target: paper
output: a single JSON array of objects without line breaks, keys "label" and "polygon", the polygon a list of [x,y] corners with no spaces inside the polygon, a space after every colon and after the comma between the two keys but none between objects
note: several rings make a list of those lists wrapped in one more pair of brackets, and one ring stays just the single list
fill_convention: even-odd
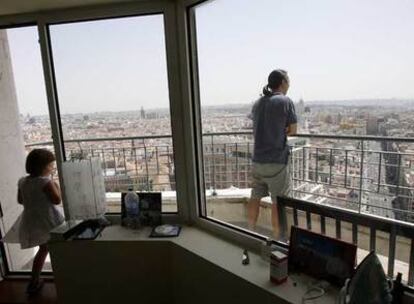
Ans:
[{"label": "paper", "polygon": [[67,161],[62,164],[62,169],[65,195],[69,219],[73,220],[78,219],[84,219],[97,218],[105,213],[106,194],[105,191],[104,180],[101,167],[101,163],[99,158],[94,158],[90,160],[85,160]]}]

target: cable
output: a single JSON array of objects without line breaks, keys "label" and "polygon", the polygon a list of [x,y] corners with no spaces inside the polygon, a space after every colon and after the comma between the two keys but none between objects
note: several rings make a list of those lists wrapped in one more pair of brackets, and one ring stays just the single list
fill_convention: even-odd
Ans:
[{"label": "cable", "polygon": [[[313,300],[317,299],[325,295],[326,291],[326,290],[330,285],[328,282],[324,281],[320,281],[315,284],[313,284],[310,286],[302,297],[302,302],[300,303],[304,304],[307,302],[305,301]],[[317,294],[312,294],[312,293],[316,293]]]},{"label": "cable", "polygon": [[[313,300],[322,297],[324,294],[325,296],[325,290],[319,287],[315,287],[308,289],[305,293],[302,298],[302,303],[304,304],[305,302],[309,300]],[[308,295],[313,292],[315,291],[318,292],[317,294],[313,295]]]}]

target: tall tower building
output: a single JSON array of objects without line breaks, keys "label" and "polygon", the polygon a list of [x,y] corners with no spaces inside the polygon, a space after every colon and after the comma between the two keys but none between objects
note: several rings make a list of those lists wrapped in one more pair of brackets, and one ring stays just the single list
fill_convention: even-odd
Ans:
[{"label": "tall tower building", "polygon": [[366,134],[369,135],[378,135],[379,129],[379,122],[378,117],[374,116],[369,116],[366,123]]},{"label": "tall tower building", "polygon": [[297,104],[296,107],[296,112],[298,119],[299,122],[302,122],[304,113],[305,111],[305,107],[304,100],[301,98]]},{"label": "tall tower building", "polygon": [[143,107],[141,107],[140,113],[140,117],[141,119],[145,119],[146,118],[145,111]]}]

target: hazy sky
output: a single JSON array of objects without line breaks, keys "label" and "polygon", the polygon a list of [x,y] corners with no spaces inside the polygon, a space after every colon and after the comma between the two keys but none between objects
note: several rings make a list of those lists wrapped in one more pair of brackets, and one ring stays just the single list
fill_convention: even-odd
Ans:
[{"label": "hazy sky", "polygon": [[[414,98],[414,38],[414,1],[408,0],[238,0],[215,0],[202,5],[196,9],[201,98],[203,105],[250,102],[257,98],[270,70],[280,67],[288,70],[291,78],[291,89],[289,94],[293,99],[320,100],[370,98]],[[161,16],[146,16],[55,26],[51,27],[52,44],[56,70],[58,90],[62,113],[87,112],[111,110],[137,110],[142,106],[149,108],[168,106],[168,96],[163,21]],[[23,113],[45,113],[47,110],[36,28],[10,30],[9,35],[20,108]]]},{"label": "hazy sky", "polygon": [[[52,46],[60,108],[62,114],[71,113],[105,111],[139,110],[141,106],[148,107],[168,107],[168,91],[163,20],[161,15],[140,17],[115,19],[100,21],[55,25],[50,27]],[[16,83],[21,112],[38,113],[47,111],[46,100],[38,45],[36,28],[11,30],[9,34],[15,72]],[[31,78],[36,78],[36,82],[31,82]],[[23,44],[25,51],[20,48]]]}]

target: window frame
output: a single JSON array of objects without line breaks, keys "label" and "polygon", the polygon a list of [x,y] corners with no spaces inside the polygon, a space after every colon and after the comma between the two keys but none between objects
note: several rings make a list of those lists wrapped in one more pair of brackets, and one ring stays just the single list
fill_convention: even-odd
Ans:
[{"label": "window frame", "polygon": [[[9,260],[10,254],[6,247],[5,243],[0,242],[0,257],[1,261],[0,262],[2,265],[0,266],[0,276],[6,277],[10,275],[17,276],[24,276],[28,275],[31,271],[25,271],[21,270],[15,271],[11,270]],[[23,22],[25,23],[13,24],[0,24],[0,30],[4,30],[20,28],[31,27],[37,27],[37,22]],[[52,277],[52,271],[42,271],[42,275],[48,277]],[[0,220],[4,216],[0,205]],[[3,236],[0,230],[0,240]],[[5,235],[7,232],[5,230]]]},{"label": "window frame", "polygon": [[[105,16],[107,17],[88,18],[80,20],[63,21],[53,22],[45,24],[46,28],[47,42],[50,55],[51,63],[50,62],[53,79],[53,85],[55,92],[56,113],[57,117],[57,122],[59,130],[60,145],[62,150],[62,162],[67,160],[67,152],[65,146],[65,141],[63,137],[63,129],[61,116],[60,112],[60,108],[58,91],[55,70],[51,38],[51,34],[50,27],[56,25],[60,25],[79,24],[85,22],[103,21],[110,20],[128,18],[136,18],[148,16],[161,16],[163,19],[164,37],[164,44],[166,48],[166,42],[165,28],[166,24],[165,19],[165,13],[161,11],[154,10],[153,12],[144,12],[139,14],[117,15]],[[177,215],[179,211],[178,200],[177,198],[177,212],[164,212],[161,214],[170,216]],[[171,101],[169,98],[169,111],[171,119],[170,124],[171,132],[172,128],[173,121],[172,116]],[[107,212],[106,215],[120,215],[122,212]],[[171,137],[172,144],[174,144],[173,134]],[[65,209],[65,215],[71,213]],[[167,55],[165,58],[167,64]],[[165,51],[165,54],[167,52],[167,48]],[[174,157],[175,159],[175,153],[173,153]],[[64,185],[62,181],[60,184]],[[170,89],[168,86],[168,92]]]},{"label": "window frame", "polygon": [[[29,26],[36,26],[38,31],[42,63],[53,142],[57,161],[56,160],[61,185],[63,185],[61,170],[65,157],[55,75],[51,45],[49,26],[56,24],[115,18],[163,14],[164,35],[166,52],[167,75],[173,149],[174,153],[177,207],[178,213],[164,213],[163,217],[166,222],[172,221],[182,223],[189,222],[188,202],[192,201],[189,194],[192,190],[187,180],[186,154],[182,144],[184,126],[182,117],[183,107],[180,101],[182,97],[182,88],[180,79],[176,77],[177,71],[181,70],[177,47],[176,11],[178,7],[170,1],[162,0],[155,1],[98,5],[78,8],[52,10],[40,13],[0,16],[0,29]],[[7,256],[4,256],[5,276],[25,276],[29,273],[23,272],[9,271]],[[68,212],[65,206],[65,191],[62,186],[63,204],[66,220]],[[0,244],[1,253],[5,252],[4,244]]]},{"label": "window frame", "polygon": [[[258,251],[266,238],[265,236],[207,216],[206,211],[206,198],[205,194],[203,150],[202,143],[203,138],[202,133],[201,107],[199,89],[199,82],[197,37],[196,20],[195,11],[196,7],[205,3],[220,0],[180,0],[181,4],[185,7],[185,12],[183,12],[186,16],[185,29],[180,30],[187,32],[187,37],[188,61],[190,66],[191,98],[194,119],[193,126],[194,131],[193,140],[193,149],[197,156],[195,161],[194,168],[197,172],[197,178],[198,188],[197,195],[198,201],[196,214],[192,213],[192,220],[198,226],[219,236],[234,242],[235,241],[246,248],[249,248]],[[274,241],[279,247],[288,248],[286,244]]]},{"label": "window frame", "polygon": [[[61,165],[65,158],[65,151],[59,106],[57,87],[54,67],[50,33],[50,26],[58,24],[63,24],[121,18],[128,17],[137,17],[151,15],[163,15],[164,36],[166,52],[167,73],[171,121],[172,138],[174,153],[174,162],[177,163],[179,145],[175,143],[177,136],[177,129],[180,128],[174,125],[181,121],[175,118],[179,112],[173,107],[178,103],[172,100],[172,92],[174,89],[171,83],[172,74],[170,71],[171,59],[168,53],[168,45],[167,28],[169,28],[167,15],[171,15],[171,8],[167,6],[165,1],[158,1],[153,3],[133,3],[110,5],[105,5],[97,7],[72,9],[64,11],[60,10],[43,15],[37,21],[39,32],[44,67],[44,71],[48,93],[49,105],[49,113],[55,118],[52,127],[55,148],[57,161],[58,172],[61,172]],[[181,205],[178,202],[183,200],[180,193],[179,188],[182,188],[183,180],[179,173],[180,169],[175,164],[176,172],[175,170],[177,201],[177,212],[168,213],[164,213],[168,220],[172,220],[182,217]],[[63,203],[66,219],[68,216],[69,212]],[[63,198],[63,202],[65,202],[65,190],[62,188]],[[59,184],[64,185],[62,178]]]},{"label": "window frame", "polygon": [[63,159],[63,148],[61,134],[59,127],[59,111],[57,101],[52,57],[50,51],[50,37],[48,37],[48,24],[74,22],[110,18],[138,16],[143,14],[160,13],[164,14],[164,29],[169,90],[174,156],[176,170],[177,200],[178,214],[171,217],[175,221],[192,224],[219,236],[238,243],[246,248],[259,249],[265,237],[218,220],[210,218],[202,214],[205,203],[205,191],[203,169],[201,120],[197,55],[196,21],[194,11],[195,7],[214,0],[176,0],[175,2],[165,0],[107,4],[88,6],[80,8],[60,9],[36,13],[0,16],[0,29],[32,25],[36,25],[38,29],[49,110],[54,146],[57,158],[58,171],[61,172],[61,163]]},{"label": "window frame", "polygon": [[[164,35],[165,43],[172,133],[175,165],[177,202],[178,213],[164,215],[166,222],[172,221],[194,225],[226,239],[240,244],[246,248],[258,250],[265,237],[255,233],[203,215],[202,211],[205,204],[203,168],[202,151],[201,116],[199,98],[197,51],[194,7],[210,0],[179,0],[175,2],[164,0],[109,4],[67,9],[60,9],[37,13],[0,16],[0,27],[23,26],[29,24],[36,25],[39,33],[39,38],[52,133],[54,147],[57,160],[57,171],[61,173],[61,165],[64,159],[64,150],[55,75],[49,30],[49,25],[113,18],[139,16],[151,14],[163,14],[164,20]],[[60,182],[63,186],[62,175],[59,173]],[[62,189],[63,197],[65,203],[64,189]],[[6,273],[8,275],[17,273]]]}]

